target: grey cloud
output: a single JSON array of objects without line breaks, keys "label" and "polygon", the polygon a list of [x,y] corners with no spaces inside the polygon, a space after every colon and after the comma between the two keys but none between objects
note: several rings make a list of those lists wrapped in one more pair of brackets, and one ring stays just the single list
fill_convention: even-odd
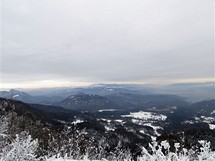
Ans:
[{"label": "grey cloud", "polygon": [[152,79],[169,79],[202,78],[214,78],[213,29],[213,1],[191,0],[166,0],[162,1],[156,0],[147,0],[123,1],[103,0],[105,1],[95,0],[91,1],[87,0],[78,1],[74,0],[64,0],[60,1],[56,0],[39,1],[31,0],[3,0],[2,5],[2,12],[1,71],[1,81],[5,83],[9,82],[13,83],[25,81],[62,79],[70,81],[76,79],[80,81],[142,81]]}]

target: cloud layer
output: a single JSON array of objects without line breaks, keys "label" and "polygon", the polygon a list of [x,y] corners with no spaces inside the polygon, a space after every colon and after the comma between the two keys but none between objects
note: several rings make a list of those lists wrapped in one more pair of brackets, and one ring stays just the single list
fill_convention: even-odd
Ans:
[{"label": "cloud layer", "polygon": [[48,0],[44,1],[32,0],[2,0],[1,31],[1,84],[16,84],[26,82],[45,81],[49,80],[61,82],[65,81],[72,82],[138,82],[163,81],[167,83],[174,80],[187,79],[212,80],[214,77],[214,30],[214,8],[213,1],[193,0],[166,0],[162,1],[156,0],[127,0],[123,1],[117,0]]}]

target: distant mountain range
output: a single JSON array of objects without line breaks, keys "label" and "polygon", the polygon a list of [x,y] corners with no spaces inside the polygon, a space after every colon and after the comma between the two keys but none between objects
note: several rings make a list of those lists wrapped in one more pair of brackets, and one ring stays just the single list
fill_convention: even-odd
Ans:
[{"label": "distant mountain range", "polygon": [[[94,111],[100,109],[143,109],[150,108],[154,106],[158,107],[162,107],[167,109],[172,106],[183,107],[187,107],[187,105],[193,103],[193,101],[202,100],[206,100],[215,99],[215,90],[214,83],[200,83],[196,84],[177,84],[165,86],[142,85],[128,84],[103,84],[93,85],[88,87],[82,88],[59,88],[41,89],[24,91],[16,90],[12,89],[8,91],[0,91],[0,97],[9,99],[18,100],[26,103],[39,104],[59,106],[69,109],[78,110],[87,110]],[[199,97],[204,96],[201,98]]]},{"label": "distant mountain range", "polygon": [[52,104],[59,101],[63,99],[63,97],[59,96],[42,96],[44,95],[37,96],[33,96],[25,92],[20,91],[12,89],[8,91],[0,91],[0,97],[10,99],[17,100],[27,103],[35,103],[48,104]]},{"label": "distant mountain range", "polygon": [[147,107],[160,106],[185,106],[189,104],[181,97],[174,95],[161,94],[147,95],[134,94],[124,93],[120,93],[118,94],[109,95],[105,96],[105,97],[110,100],[114,103],[118,105],[122,108],[130,109],[135,108],[143,109]]},{"label": "distant mountain range", "polygon": [[[23,101],[28,102],[32,102],[32,101],[48,104],[58,102],[72,95],[76,95],[81,93],[88,94],[104,96],[109,95],[124,93],[128,94],[149,95],[155,95],[159,94],[170,95],[176,95],[184,98],[188,102],[192,103],[207,100],[215,99],[215,82],[209,82],[207,83],[187,83],[167,85],[153,85],[147,84],[149,85],[131,84],[100,84],[92,85],[87,87],[79,88],[72,88],[68,87],[56,88],[32,89],[21,89],[17,90],[5,91],[0,92],[0,97],[8,98],[17,97],[16,94],[19,94],[23,95],[27,94],[29,96],[23,96]],[[21,101],[21,98],[16,98]],[[30,96],[34,97],[32,100]]]},{"label": "distant mountain range", "polygon": [[62,96],[33,96],[27,93],[16,90],[4,91],[0,92],[0,97],[9,99],[18,100],[27,103],[39,104],[59,106],[69,109],[76,110],[88,110],[93,111],[101,109],[137,109],[135,108],[144,109],[147,107],[158,106],[186,106],[188,103],[181,97],[173,95],[159,94],[149,94],[151,95],[143,94],[138,94],[133,91],[130,93],[119,93],[123,91],[128,91],[130,90],[121,89],[119,90],[118,88],[113,91],[109,92],[108,95],[101,95],[89,94],[81,93],[64,97]]}]

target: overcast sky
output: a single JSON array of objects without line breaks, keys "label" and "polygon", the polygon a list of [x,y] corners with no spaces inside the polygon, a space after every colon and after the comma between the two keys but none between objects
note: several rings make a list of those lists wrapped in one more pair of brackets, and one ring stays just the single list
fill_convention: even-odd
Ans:
[{"label": "overcast sky", "polygon": [[214,77],[214,4],[214,0],[1,0],[1,50],[0,69],[1,75],[0,80],[2,88],[19,87],[66,86],[67,85],[83,85],[93,83],[153,83],[157,84],[162,83],[213,81]]}]

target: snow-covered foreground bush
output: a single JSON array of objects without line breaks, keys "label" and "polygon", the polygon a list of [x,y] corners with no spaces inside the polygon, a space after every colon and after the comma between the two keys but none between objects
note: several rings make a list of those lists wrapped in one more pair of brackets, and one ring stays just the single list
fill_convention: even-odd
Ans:
[{"label": "snow-covered foreground bush", "polygon": [[15,138],[13,138],[8,135],[7,136],[8,121],[10,117],[11,116],[2,116],[0,119],[0,161],[33,161],[37,160],[36,156],[35,154],[38,147],[38,141],[31,138],[31,135],[29,135],[25,132],[23,132],[19,134],[17,134]]},{"label": "snow-covered foreground bush", "polygon": [[138,159],[138,161],[183,161],[198,160],[203,161],[201,160],[214,161],[215,159],[215,152],[211,152],[210,147],[210,142],[207,142],[202,140],[198,142],[202,145],[201,150],[199,153],[192,150],[188,150],[184,148],[180,151],[177,149],[180,148],[180,144],[179,143],[175,143],[174,148],[175,146],[175,152],[170,152],[170,146],[168,142],[166,141],[161,142],[161,145],[157,145],[157,144],[155,141],[152,146],[150,143],[150,148],[152,149],[152,153],[150,154],[144,147],[142,151],[142,157],[141,155]]},{"label": "snow-covered foreground bush", "polygon": [[[183,149],[182,151],[178,151],[178,148],[181,146],[177,143],[175,143],[175,147],[176,151],[174,153],[169,150],[170,148],[169,143],[166,141],[161,142],[161,145],[159,145],[155,142],[151,145],[150,143],[150,148],[152,149],[152,153],[150,153],[144,148],[142,148],[142,155],[137,158],[137,161],[189,161],[193,160],[206,161],[214,161],[215,159],[215,152],[212,152],[210,149],[210,142],[208,142],[201,140],[203,141],[199,141],[202,147],[200,152],[196,152],[192,150]],[[91,160],[86,156],[84,156],[83,159],[79,160],[75,160],[67,158],[55,158],[53,157],[46,160],[48,161],[93,161],[95,160]],[[127,158],[125,153],[124,157],[125,156],[124,158],[117,158],[110,160],[104,158],[99,161],[132,161],[132,160],[129,154]]]},{"label": "snow-covered foreground bush", "polygon": [[35,153],[38,147],[38,143],[37,140],[32,140],[31,136],[29,135],[23,134],[21,135],[17,135],[15,139],[10,142],[10,144],[6,144],[1,150],[0,155],[1,161],[32,161],[36,160],[36,156]]}]

